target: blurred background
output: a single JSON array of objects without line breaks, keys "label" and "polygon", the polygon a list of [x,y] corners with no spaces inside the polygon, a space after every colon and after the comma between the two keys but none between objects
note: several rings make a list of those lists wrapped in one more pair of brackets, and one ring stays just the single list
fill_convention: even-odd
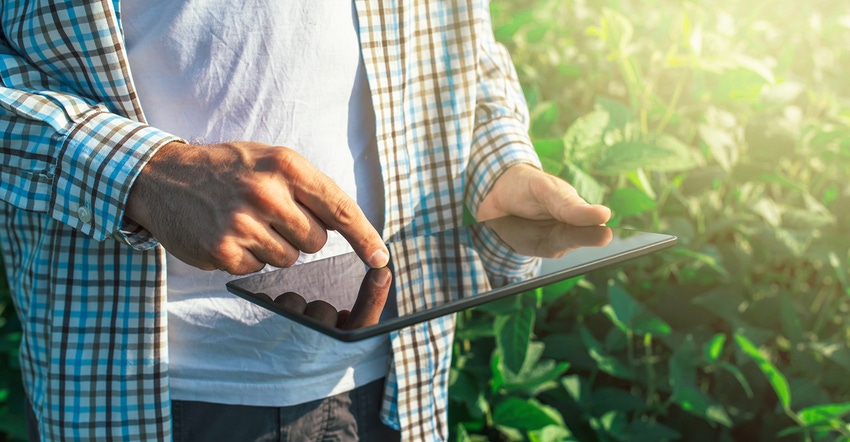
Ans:
[{"label": "blurred background", "polygon": [[[850,331],[847,318],[850,307],[850,220],[850,80],[850,9],[845,1],[642,0],[638,1],[492,0],[494,34],[511,52],[532,113],[531,135],[547,170],[572,182],[589,201],[609,204],[615,215],[610,225],[670,233],[679,236],[679,246],[611,269],[596,272],[459,315],[451,382],[449,413],[453,439],[461,441],[703,441],[850,440]],[[0,276],[0,441],[26,437],[17,356],[20,326],[13,311],[4,278]]]},{"label": "blurred background", "polygon": [[846,2],[642,0],[638,1],[492,0],[495,35],[512,53],[532,114],[531,135],[547,170],[572,182],[589,201],[609,204],[615,216],[610,225],[676,234],[681,240],[676,248],[462,315],[455,345],[450,411],[455,440],[705,441],[850,440],[850,351],[848,345],[850,170],[850,8]]}]

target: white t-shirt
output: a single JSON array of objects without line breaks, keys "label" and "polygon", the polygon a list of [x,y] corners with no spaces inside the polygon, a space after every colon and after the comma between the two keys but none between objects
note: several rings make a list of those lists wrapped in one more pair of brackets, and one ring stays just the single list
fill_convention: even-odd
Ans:
[{"label": "white t-shirt", "polygon": [[[383,187],[375,142],[374,113],[359,46],[356,14],[350,0],[242,1],[202,0],[198,1],[122,0],[122,20],[134,82],[149,124],[199,144],[243,140],[286,146],[297,150],[357,200],[379,232],[383,222]],[[288,321],[227,292],[224,285],[232,277],[222,271],[208,272],[195,269],[169,255],[167,261],[170,386],[173,399],[265,406],[287,406],[338,394],[386,375],[389,347],[386,336],[355,344],[342,343]],[[302,256],[301,262],[351,251],[343,238],[331,231],[327,246],[315,256]]]}]

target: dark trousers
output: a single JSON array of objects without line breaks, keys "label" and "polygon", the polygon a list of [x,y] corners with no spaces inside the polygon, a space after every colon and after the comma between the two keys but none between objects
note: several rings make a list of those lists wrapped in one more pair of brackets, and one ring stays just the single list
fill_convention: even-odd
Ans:
[{"label": "dark trousers", "polygon": [[[383,381],[379,380],[345,393],[303,404],[286,407],[261,407],[219,404],[188,401],[172,401],[173,442],[207,441],[380,441],[400,441],[400,433],[380,423],[379,414],[383,396]],[[38,437],[34,414],[28,405],[29,436],[31,441],[38,441]]]}]

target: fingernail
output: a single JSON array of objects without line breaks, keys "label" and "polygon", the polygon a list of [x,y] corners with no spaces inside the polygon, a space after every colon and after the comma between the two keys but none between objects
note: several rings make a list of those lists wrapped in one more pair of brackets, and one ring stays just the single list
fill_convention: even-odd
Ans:
[{"label": "fingernail", "polygon": [[372,281],[376,286],[381,287],[385,287],[390,280],[391,272],[386,268],[381,268],[374,272],[372,276]]},{"label": "fingernail", "polygon": [[374,252],[369,259],[369,263],[371,267],[376,268],[385,267],[388,263],[389,257],[386,251],[382,250],[377,250],[379,251]]}]

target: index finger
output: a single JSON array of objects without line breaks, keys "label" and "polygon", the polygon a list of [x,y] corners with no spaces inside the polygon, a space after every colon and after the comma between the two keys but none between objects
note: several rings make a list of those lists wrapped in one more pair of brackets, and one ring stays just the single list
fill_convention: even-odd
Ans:
[{"label": "index finger", "polygon": [[295,198],[305,207],[309,210],[330,229],[338,231],[350,244],[359,257],[372,268],[378,268],[386,266],[389,260],[388,250],[380,236],[353,199],[352,199],[326,176],[319,174],[318,179],[312,181],[309,187],[296,189]]}]

